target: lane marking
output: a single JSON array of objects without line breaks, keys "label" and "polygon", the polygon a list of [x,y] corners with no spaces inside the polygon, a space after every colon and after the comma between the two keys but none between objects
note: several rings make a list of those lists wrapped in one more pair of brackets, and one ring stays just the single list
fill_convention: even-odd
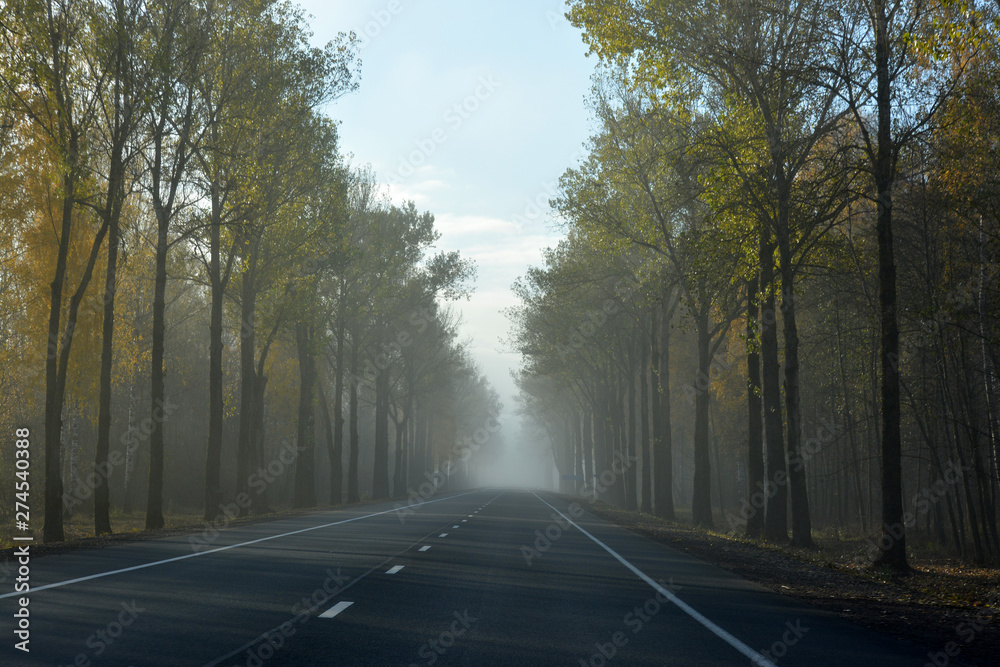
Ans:
[{"label": "lane marking", "polygon": [[464,519],[460,522],[467,522],[467,519]]},{"label": "lane marking", "polygon": [[440,538],[444,538],[448,536],[448,533],[442,533],[438,536]]},{"label": "lane marking", "polygon": [[[243,547],[335,526],[349,523],[406,509],[401,507],[325,524],[260,538],[237,544],[220,547],[206,551],[196,552],[161,560],[85,576],[32,588],[31,592],[35,593],[46,590],[152,567]],[[427,501],[421,504],[431,504],[456,498],[478,492],[470,491],[458,495]],[[15,592],[0,594],[0,599],[23,595],[23,593]]]},{"label": "lane marking", "polygon": [[774,663],[710,620],[636,567],[608,546],[602,542],[556,508],[532,491],[537,499],[555,511],[578,530],[611,555],[623,565],[669,600],[676,606],[760,667],[775,667]]},{"label": "lane marking", "polygon": [[453,525],[452,527],[453,529],[457,529],[461,526],[457,525]]},{"label": "lane marking", "polygon": [[[332,594],[319,603],[314,603],[308,610],[310,617],[300,621],[297,615],[290,620],[275,626],[260,634],[253,640],[230,652],[207,663],[202,667],[214,667],[238,655],[262,642],[267,641],[275,632],[281,632],[286,623],[293,622],[303,623],[309,620],[312,614],[334,594]],[[375,565],[359,576],[335,591],[336,595],[342,595],[375,572],[410,550],[414,546],[429,538],[436,531],[431,531],[417,539],[404,548],[389,556]]]},{"label": "lane marking", "polygon": [[325,612],[319,615],[319,618],[333,618],[355,603],[351,601],[341,601]]},{"label": "lane marking", "polygon": [[420,548],[418,551],[423,552],[427,551],[428,550],[432,548],[430,547],[432,546],[428,545]]},{"label": "lane marking", "polygon": [[398,565],[393,567],[386,571],[386,574],[395,574],[402,570],[405,566],[401,565]]}]

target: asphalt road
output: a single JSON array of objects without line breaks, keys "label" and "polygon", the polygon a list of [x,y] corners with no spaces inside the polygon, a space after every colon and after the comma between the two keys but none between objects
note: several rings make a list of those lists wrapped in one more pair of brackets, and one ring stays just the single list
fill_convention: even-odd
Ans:
[{"label": "asphalt road", "polygon": [[14,650],[17,598],[9,581],[0,592],[5,637],[0,654],[1,665],[208,665],[231,666],[326,665],[568,665],[924,665],[926,652],[784,597],[600,519],[565,497],[522,491],[482,490],[438,496],[403,513],[391,503],[325,512],[226,530],[196,546],[187,535],[39,558],[31,561],[30,654]]}]

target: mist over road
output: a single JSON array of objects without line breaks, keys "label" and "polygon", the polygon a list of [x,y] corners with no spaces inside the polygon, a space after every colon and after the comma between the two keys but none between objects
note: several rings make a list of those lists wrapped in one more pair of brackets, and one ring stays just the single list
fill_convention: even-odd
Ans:
[{"label": "mist over road", "polygon": [[[31,652],[27,661],[6,641],[0,661],[3,665],[633,665],[875,665],[921,665],[926,659],[920,650],[786,598],[593,516],[582,501],[551,494],[493,489],[443,495],[402,513],[393,502],[324,512],[225,530],[205,544],[182,536],[37,558],[32,565]],[[8,627],[17,601],[8,594],[0,602]]]}]

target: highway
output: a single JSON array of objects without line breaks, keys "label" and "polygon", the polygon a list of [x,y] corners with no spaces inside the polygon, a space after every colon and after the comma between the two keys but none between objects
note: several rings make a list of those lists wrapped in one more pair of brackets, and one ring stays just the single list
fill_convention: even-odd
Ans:
[{"label": "highway", "polygon": [[471,665],[584,665],[924,665],[927,652],[777,594],[696,559],[618,527],[586,511],[586,501],[539,492],[493,489],[437,495],[420,505],[400,510],[394,502],[327,511],[228,529],[213,535],[183,535],[35,558],[31,562],[30,654],[15,650],[13,586],[5,587],[0,603],[8,630],[0,658],[1,665],[146,666]]}]

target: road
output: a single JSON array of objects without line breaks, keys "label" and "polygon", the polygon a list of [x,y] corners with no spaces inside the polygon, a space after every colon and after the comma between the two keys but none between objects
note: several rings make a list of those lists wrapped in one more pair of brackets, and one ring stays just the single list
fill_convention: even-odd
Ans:
[{"label": "road", "polygon": [[194,545],[187,535],[35,558],[31,563],[30,654],[14,650],[13,617],[18,602],[8,586],[0,602],[6,629],[0,665],[156,665],[265,666],[352,665],[568,665],[924,665],[926,651],[853,625],[830,614],[789,599],[598,518],[570,498],[528,491],[479,490],[440,496],[402,512],[389,503],[322,512],[225,530]]}]

